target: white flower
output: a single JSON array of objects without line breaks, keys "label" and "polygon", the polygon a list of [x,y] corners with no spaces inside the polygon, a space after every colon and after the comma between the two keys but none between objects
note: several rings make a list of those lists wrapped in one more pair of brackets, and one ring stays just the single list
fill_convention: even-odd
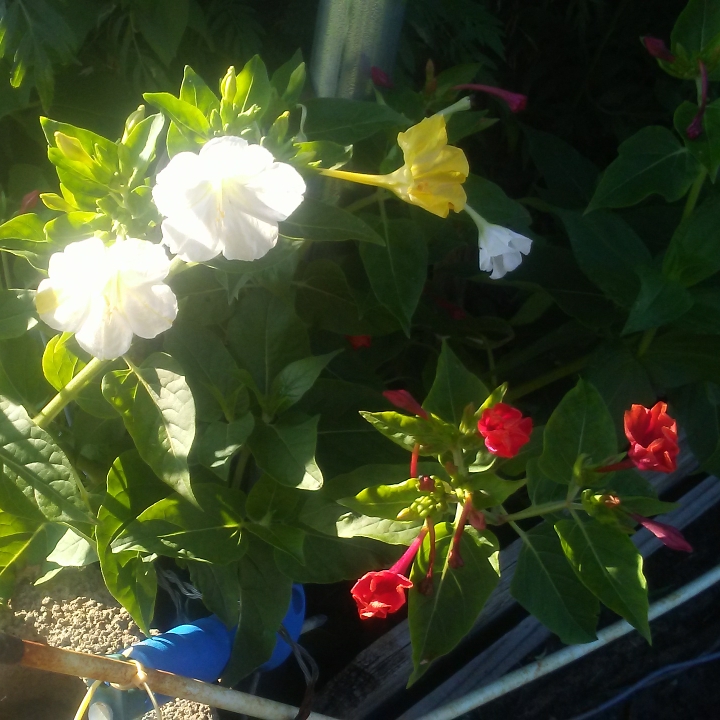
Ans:
[{"label": "white flower", "polygon": [[54,329],[74,333],[79,345],[97,359],[115,359],[129,350],[134,334],[144,338],[152,338],[170,328],[177,314],[177,300],[170,288],[161,281],[168,275],[170,262],[162,246],[134,238],[120,239],[107,248],[98,237],[69,244],[62,252],[54,253],[50,258],[48,276],[39,285],[35,300],[38,312],[42,320]]},{"label": "white flower", "polygon": [[157,209],[167,218],[162,222],[163,242],[184,261],[201,262],[209,260],[221,252],[226,258],[249,261],[263,257],[276,243],[278,235],[277,222],[285,219],[301,204],[306,187],[301,175],[290,165],[276,161],[267,149],[255,144],[251,145],[241,138],[228,136],[212,139],[198,153],[184,152],[177,154],[158,175],[152,193]]},{"label": "white flower", "polygon": [[481,271],[491,272],[490,279],[500,279],[507,273],[517,268],[522,263],[522,255],[526,255],[530,252],[532,240],[507,228],[489,223],[470,207],[466,205],[464,209],[473,219],[479,230],[479,267]]}]

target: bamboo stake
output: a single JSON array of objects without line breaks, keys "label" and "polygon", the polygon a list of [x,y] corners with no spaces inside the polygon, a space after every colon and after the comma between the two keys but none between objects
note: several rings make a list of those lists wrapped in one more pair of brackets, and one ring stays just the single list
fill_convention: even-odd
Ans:
[{"label": "bamboo stake", "polygon": [[[134,685],[138,668],[132,663],[55,647],[18,638],[5,633],[0,633],[0,664],[15,664],[77,677],[90,678],[120,685]],[[298,708],[281,703],[162,671],[147,668],[143,668],[147,676],[146,682],[154,692],[175,698],[181,698],[265,720],[294,720],[298,714]],[[307,720],[337,720],[328,716],[312,712]]]}]

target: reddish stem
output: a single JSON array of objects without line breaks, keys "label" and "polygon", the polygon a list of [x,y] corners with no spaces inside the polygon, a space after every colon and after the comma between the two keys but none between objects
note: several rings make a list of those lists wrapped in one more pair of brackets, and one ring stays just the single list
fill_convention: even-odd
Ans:
[{"label": "reddish stem", "polygon": [[399,559],[388,571],[399,574],[407,577],[408,570],[414,559],[422,543],[427,532],[427,528],[423,528],[415,539]]},{"label": "reddish stem", "polygon": [[413,448],[410,465],[410,478],[418,478],[418,465],[420,445],[416,443]]},{"label": "reddish stem", "polygon": [[595,471],[599,473],[604,473],[628,469],[635,467],[635,465],[632,460],[628,458],[620,462],[599,468]]},{"label": "reddish stem", "polygon": [[453,535],[451,548],[448,560],[448,564],[453,568],[458,568],[464,565],[460,552],[460,545],[461,539],[467,519],[469,513],[472,508],[472,499],[470,493],[466,499],[459,519]]},{"label": "reddish stem", "polygon": [[426,530],[428,531],[430,539],[430,548],[428,562],[428,569],[425,577],[419,589],[422,594],[427,595],[432,594],[433,588],[433,574],[436,550],[435,529],[433,521],[428,517],[426,520]]}]

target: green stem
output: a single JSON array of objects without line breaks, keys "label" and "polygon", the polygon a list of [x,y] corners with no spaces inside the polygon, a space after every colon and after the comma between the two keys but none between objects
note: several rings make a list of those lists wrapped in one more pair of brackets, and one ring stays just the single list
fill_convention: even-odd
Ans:
[{"label": "green stem", "polygon": [[237,488],[241,487],[244,474],[247,463],[251,454],[248,445],[246,444],[242,447],[231,481],[231,486]]},{"label": "green stem", "polygon": [[389,248],[390,243],[389,238],[389,232],[387,216],[385,206],[385,199],[382,195],[377,198],[382,223],[383,227],[386,244]]},{"label": "green stem", "polygon": [[49,424],[65,407],[68,404],[76,398],[79,394],[106,365],[110,361],[93,358],[76,376],[72,378],[68,384],[43,408],[37,416],[33,418],[33,422],[41,428],[46,428]]},{"label": "green stem", "polygon": [[1,255],[3,274],[6,289],[12,289],[12,282],[9,264],[6,252],[2,252]]},{"label": "green stem", "polygon": [[643,356],[649,347],[657,332],[657,328],[649,328],[643,333],[637,352],[637,356],[638,358]]},{"label": "green stem", "polygon": [[521,511],[500,518],[501,522],[505,523],[552,513],[568,509],[574,506],[566,500],[535,505]]},{"label": "green stem", "polygon": [[352,213],[371,205],[378,201],[384,195],[384,191],[382,189],[378,189],[377,191],[350,204],[343,208],[346,212]]},{"label": "green stem", "polygon": [[690,217],[695,207],[707,175],[707,169],[702,167],[688,194],[682,217],[682,221],[684,221]]},{"label": "green stem", "polygon": [[510,400],[516,400],[535,391],[555,382],[556,381],[580,371],[588,362],[591,356],[587,355],[577,359],[561,367],[539,376],[533,380],[507,392],[507,398]]}]

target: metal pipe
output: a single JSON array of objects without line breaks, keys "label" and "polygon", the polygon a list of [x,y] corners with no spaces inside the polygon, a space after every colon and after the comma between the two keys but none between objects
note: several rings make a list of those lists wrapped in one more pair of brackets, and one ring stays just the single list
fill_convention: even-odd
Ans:
[{"label": "metal pipe", "polygon": [[[120,685],[133,685],[137,674],[137,667],[133,664],[115,659],[58,648],[14,637],[0,632],[0,663],[20,665],[77,677],[90,678]],[[144,668],[147,684],[154,692],[172,697],[190,700],[217,708],[245,714],[261,720],[294,720],[298,714],[298,708],[244,693],[158,670]],[[307,720],[337,720],[318,713],[311,713]]]},{"label": "metal pipe", "polygon": [[[476,691],[458,699],[421,717],[417,720],[453,720],[466,713],[523,686],[597,650],[632,631],[633,627],[623,620],[612,625],[599,632],[597,640],[587,644],[570,646],[552,655],[523,667]],[[650,607],[648,620],[653,620],[691,599],[720,581],[720,565],[699,578],[667,596]]]}]

